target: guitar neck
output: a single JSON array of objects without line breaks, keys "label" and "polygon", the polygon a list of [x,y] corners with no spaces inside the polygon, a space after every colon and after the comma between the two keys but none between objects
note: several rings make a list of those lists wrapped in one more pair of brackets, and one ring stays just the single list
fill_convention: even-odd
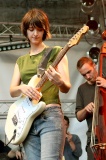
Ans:
[{"label": "guitar neck", "polygon": [[55,60],[52,64],[52,67],[56,68],[56,67],[61,60],[69,49],[69,47],[67,43],[61,51],[60,51]]},{"label": "guitar neck", "polygon": [[[69,49],[69,48],[68,44],[66,44],[63,49],[59,52],[55,60],[52,64],[52,67],[55,68],[56,68],[56,67],[64,56]],[[41,79],[37,85],[36,88],[41,88],[45,82],[46,82],[47,78],[46,74],[44,73],[41,78]]]}]

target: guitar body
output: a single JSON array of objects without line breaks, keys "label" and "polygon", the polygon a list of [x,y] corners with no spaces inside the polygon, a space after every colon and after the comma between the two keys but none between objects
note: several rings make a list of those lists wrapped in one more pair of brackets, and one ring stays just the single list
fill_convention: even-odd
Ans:
[{"label": "guitar body", "polygon": [[[22,96],[19,99],[10,106],[7,117],[5,127],[5,132],[8,139],[13,144],[17,145],[23,142],[25,139],[28,133],[35,118],[43,112],[46,106],[46,104],[45,103],[41,101],[38,103],[35,101],[30,101],[28,97]],[[31,85],[32,83],[32,87],[36,82],[34,81],[38,81],[37,76],[33,76],[28,85]],[[14,135],[14,139],[13,137]],[[12,142],[11,140],[12,138]]]}]

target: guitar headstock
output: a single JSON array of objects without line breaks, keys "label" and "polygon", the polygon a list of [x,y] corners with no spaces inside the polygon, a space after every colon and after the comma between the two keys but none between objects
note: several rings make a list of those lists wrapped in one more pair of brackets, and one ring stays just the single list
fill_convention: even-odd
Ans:
[{"label": "guitar headstock", "polygon": [[83,34],[85,34],[89,29],[90,28],[86,25],[84,25],[73,37],[69,40],[68,45],[70,47],[74,46],[74,45],[78,44],[78,43],[80,40]]}]

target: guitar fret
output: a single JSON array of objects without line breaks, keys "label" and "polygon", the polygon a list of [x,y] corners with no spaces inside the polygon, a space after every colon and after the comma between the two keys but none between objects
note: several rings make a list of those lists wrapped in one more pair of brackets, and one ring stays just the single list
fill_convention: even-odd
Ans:
[{"label": "guitar fret", "polygon": [[47,77],[45,73],[41,78],[41,79],[36,86],[36,88],[41,88],[47,79]]},{"label": "guitar fret", "polygon": [[68,44],[66,44],[62,50],[61,50],[57,56],[55,61],[52,63],[52,67],[54,67],[55,68],[64,56],[69,49]]}]

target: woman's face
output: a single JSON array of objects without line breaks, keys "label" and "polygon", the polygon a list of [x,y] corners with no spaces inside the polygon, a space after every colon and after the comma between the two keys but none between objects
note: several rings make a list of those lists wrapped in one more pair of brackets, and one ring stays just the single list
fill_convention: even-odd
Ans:
[{"label": "woman's face", "polygon": [[30,42],[30,44],[33,44],[37,45],[41,43],[42,43],[43,36],[44,34],[44,30],[40,28],[36,27],[30,25],[27,31],[27,36]]}]

